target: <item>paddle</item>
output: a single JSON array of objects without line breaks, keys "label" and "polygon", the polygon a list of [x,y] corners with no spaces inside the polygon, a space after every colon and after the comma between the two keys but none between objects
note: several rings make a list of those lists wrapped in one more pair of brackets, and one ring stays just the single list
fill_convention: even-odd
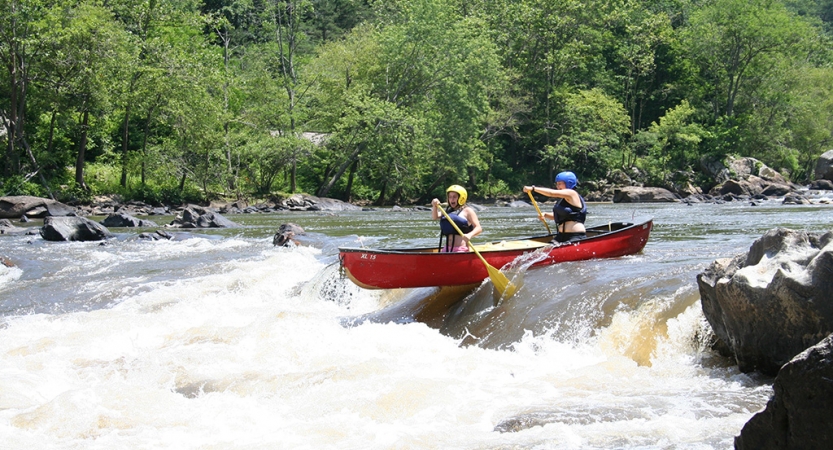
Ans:
[{"label": "paddle", "polygon": [[[531,201],[537,211],[540,218],[544,217],[536,201],[533,196],[532,191],[528,191],[528,194]],[[553,234],[552,233],[547,223],[545,218],[543,221],[547,229],[549,234]]]},{"label": "paddle", "polygon": [[[501,297],[509,298],[514,294],[517,288],[505,275],[488,263],[470,241],[467,241],[469,248],[475,253],[485,266],[492,282],[496,289],[501,293]],[[461,236],[465,235],[458,227],[455,222],[451,219],[445,210],[441,205],[436,209],[440,210],[448,221]]]}]

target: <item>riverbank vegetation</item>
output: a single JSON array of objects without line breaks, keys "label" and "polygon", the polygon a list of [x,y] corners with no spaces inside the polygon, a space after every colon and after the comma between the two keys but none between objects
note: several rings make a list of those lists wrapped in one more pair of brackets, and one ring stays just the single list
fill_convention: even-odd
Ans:
[{"label": "riverbank vegetation", "polygon": [[295,192],[380,204],[425,201],[451,183],[465,184],[472,196],[488,197],[517,192],[523,184],[549,184],[558,170],[574,170],[583,181],[610,178],[620,172],[650,185],[662,186],[681,175],[707,185],[701,166],[703,157],[752,156],[798,183],[810,180],[815,159],[833,144],[832,0],[123,0],[0,0],[0,142],[3,146],[2,194],[51,196],[63,201],[82,201],[100,193],[157,203],[197,202],[219,197],[256,198]]}]

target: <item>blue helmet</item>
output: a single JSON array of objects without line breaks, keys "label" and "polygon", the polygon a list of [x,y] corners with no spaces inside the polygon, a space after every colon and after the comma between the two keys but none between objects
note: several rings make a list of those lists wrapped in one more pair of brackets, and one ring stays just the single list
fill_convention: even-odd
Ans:
[{"label": "blue helmet", "polygon": [[566,171],[567,172],[562,172],[557,175],[555,179],[556,183],[560,181],[565,183],[566,188],[570,189],[574,189],[578,182],[576,175],[572,172]]}]

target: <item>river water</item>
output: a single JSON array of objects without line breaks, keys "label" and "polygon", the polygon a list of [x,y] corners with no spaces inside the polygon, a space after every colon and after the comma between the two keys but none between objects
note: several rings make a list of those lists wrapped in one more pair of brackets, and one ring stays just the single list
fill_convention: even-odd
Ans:
[{"label": "river water", "polygon": [[[437,231],[428,211],[317,212],[227,216],[245,227],[199,232],[177,241],[140,241],[136,230],[112,229],[117,238],[106,243],[51,243],[34,236],[1,236],[0,253],[16,266],[0,266],[0,449],[486,449],[729,448],[745,423],[771,396],[771,378],[739,373],[733,363],[710,352],[705,344],[710,332],[702,313],[695,277],[715,259],[743,253],[764,231],[778,226],[819,231],[831,229],[832,205],[791,206],[765,202],[761,204],[591,204],[588,225],[653,217],[655,226],[644,252],[629,257],[562,264],[526,271],[517,294],[493,307],[490,283],[446,299],[449,307],[435,312],[425,306],[438,300],[435,288],[384,291],[362,290],[340,276],[336,262],[338,246],[397,247],[437,245]],[[544,233],[533,208],[488,207],[478,214],[486,231],[476,239],[482,242]],[[275,248],[270,241],[280,223],[294,222],[308,230],[301,247]],[[151,217],[163,225],[172,217]]]}]

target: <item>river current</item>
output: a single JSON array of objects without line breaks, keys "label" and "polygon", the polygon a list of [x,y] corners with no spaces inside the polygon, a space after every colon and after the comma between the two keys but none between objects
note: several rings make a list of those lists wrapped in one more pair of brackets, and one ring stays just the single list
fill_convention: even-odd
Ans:
[{"label": "river current", "polygon": [[[494,307],[490,282],[459,295],[443,313],[424,310],[437,293],[435,288],[381,291],[360,289],[338,274],[338,246],[401,247],[437,245],[437,227],[427,211],[314,212],[227,216],[243,228],[195,231],[174,242],[138,240],[138,232],[156,230],[112,229],[117,237],[105,243],[52,243],[35,236],[0,236],[0,254],[15,264],[0,267],[0,449],[679,449],[727,449],[752,415],[763,408],[772,393],[770,378],[739,372],[734,364],[708,350],[709,327],[702,313],[695,277],[714,260],[746,252],[753,241],[775,226],[827,232],[833,217],[832,205],[783,205],[775,201],[758,204],[589,204],[588,226],[653,217],[655,226],[644,250],[636,256],[568,263],[525,271],[519,292]],[[478,213],[485,230],[475,241],[484,242],[546,233],[533,208],[488,207]],[[308,230],[301,247],[275,248],[271,241],[280,223],[293,222]],[[150,217],[162,226],[173,217]]]}]

